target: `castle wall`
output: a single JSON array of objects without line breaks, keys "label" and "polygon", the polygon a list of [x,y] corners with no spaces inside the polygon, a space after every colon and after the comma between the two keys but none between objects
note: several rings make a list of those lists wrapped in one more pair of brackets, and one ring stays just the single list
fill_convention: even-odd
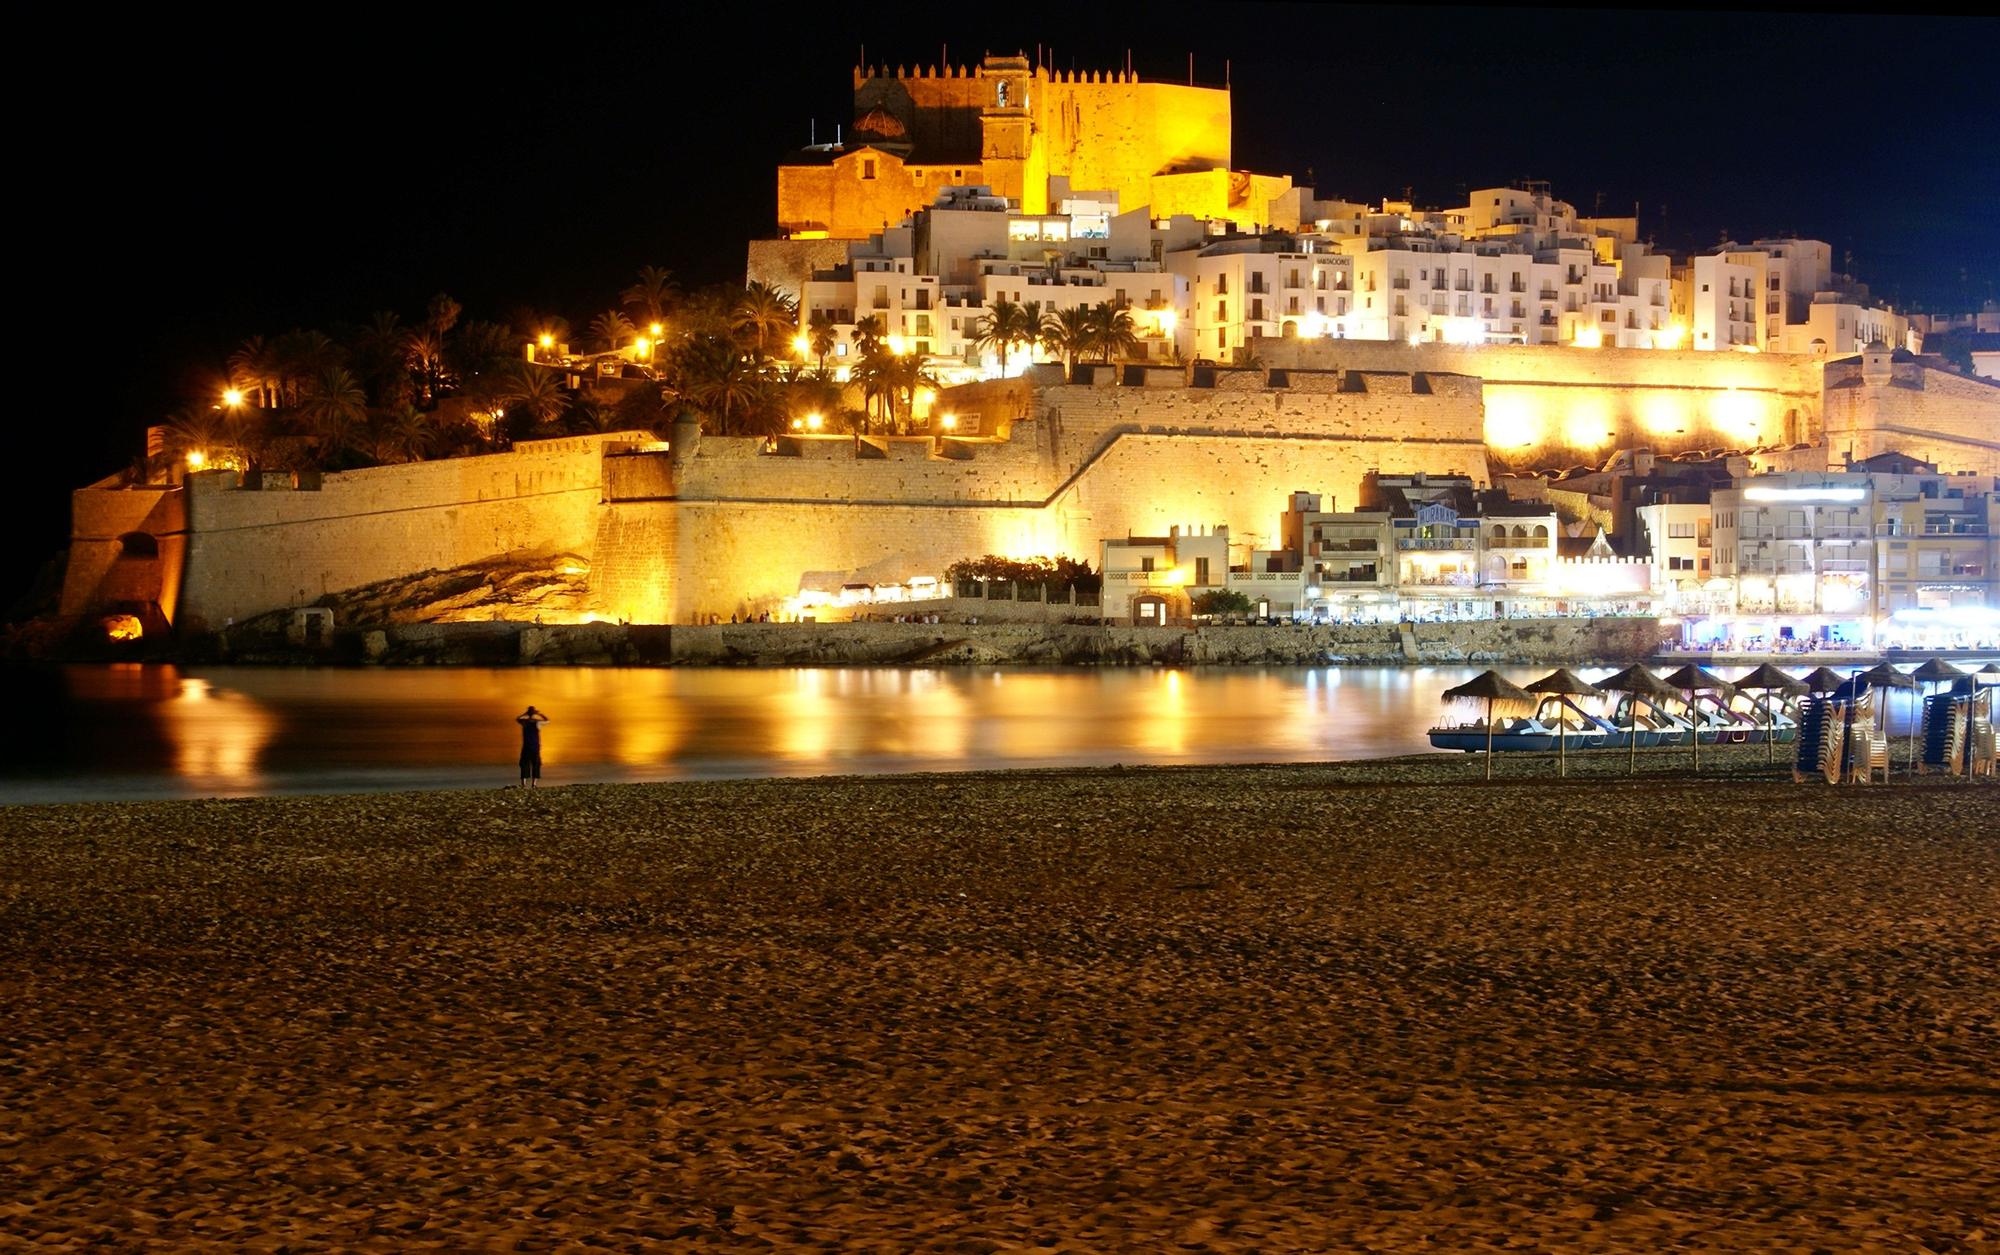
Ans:
[{"label": "castle wall", "polygon": [[1486,442],[1495,456],[1517,466],[1596,463],[1617,447],[1646,446],[1662,453],[1699,449],[1786,445],[1820,436],[1820,392],[1816,360],[1792,355],[1603,348],[1584,350],[1558,345],[1462,346],[1371,341],[1266,339],[1257,344],[1266,366],[1399,372],[1444,371],[1476,376],[1484,381]]},{"label": "castle wall", "polygon": [[[77,615],[123,607],[136,612],[152,606],[159,616],[147,626],[149,631],[175,621],[187,546],[185,496],[182,489],[162,486],[122,487],[106,481],[73,492],[71,540],[58,608],[62,615]],[[154,538],[155,556],[126,555],[121,538],[136,532]]]},{"label": "castle wall", "polygon": [[271,488],[251,492],[236,487],[233,473],[192,477],[187,486],[188,547],[177,626],[190,630],[212,628],[274,608],[307,604],[326,594],[413,572],[450,568],[509,552],[587,552],[595,531],[603,445],[643,438],[631,433],[523,443],[514,452],[326,474],[318,491]]},{"label": "castle wall", "polygon": [[1855,461],[1893,450],[1937,465],[1941,471],[2000,476],[2000,385],[1928,367],[1919,361],[1892,361],[1882,353],[1828,363],[1825,367],[1825,457],[1829,468],[1839,468],[1851,456]]},{"label": "castle wall", "polygon": [[941,456],[927,440],[804,439],[780,443],[797,455],[768,454],[759,440],[703,438],[688,452],[608,458],[606,506],[597,532],[591,588],[600,614],[633,622],[688,622],[785,609],[808,575],[877,583],[938,574],[954,560],[987,554],[1069,556],[1095,562],[1104,535],[1161,533],[1174,524],[1227,524],[1241,545],[1274,545],[1285,494],[1307,488],[1353,502],[1366,471],[1463,470],[1484,485],[1478,381],[1447,377],[1371,377],[1363,381],[1304,376],[1296,389],[1260,389],[1245,372],[1206,388],[1057,385],[1040,393],[1038,418],[1015,420],[1008,442],[946,442]]}]

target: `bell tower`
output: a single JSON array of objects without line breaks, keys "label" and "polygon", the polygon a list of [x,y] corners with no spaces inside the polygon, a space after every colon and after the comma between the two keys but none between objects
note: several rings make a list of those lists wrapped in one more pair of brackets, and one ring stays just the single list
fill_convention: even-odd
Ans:
[{"label": "bell tower", "polygon": [[997,194],[1016,201],[1024,213],[1046,213],[1046,162],[1039,152],[1033,111],[1036,76],[1025,56],[999,57],[988,55],[977,70],[984,95],[980,112],[983,176]]}]

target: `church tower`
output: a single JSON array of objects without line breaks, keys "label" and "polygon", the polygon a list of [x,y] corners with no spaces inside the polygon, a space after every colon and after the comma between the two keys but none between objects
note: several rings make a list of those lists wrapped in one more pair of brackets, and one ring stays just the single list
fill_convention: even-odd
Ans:
[{"label": "church tower", "polygon": [[984,92],[980,113],[981,141],[981,165],[984,178],[996,194],[1018,201],[1024,213],[1046,213],[1046,157],[1041,151],[1041,138],[1035,118],[1037,79],[1026,58],[987,56],[976,71]]}]

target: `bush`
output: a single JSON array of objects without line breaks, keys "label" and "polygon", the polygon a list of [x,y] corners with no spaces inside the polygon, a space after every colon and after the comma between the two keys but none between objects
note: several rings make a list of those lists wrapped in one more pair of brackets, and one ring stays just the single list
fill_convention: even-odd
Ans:
[{"label": "bush", "polygon": [[963,559],[953,563],[945,572],[946,580],[956,585],[968,581],[1002,582],[1039,588],[1073,588],[1080,591],[1095,592],[1101,587],[1101,576],[1093,572],[1088,563],[1064,557],[1041,557],[1019,560],[988,554],[976,559]]},{"label": "bush", "polygon": [[1192,613],[1196,615],[1218,616],[1247,614],[1252,608],[1248,597],[1239,592],[1225,589],[1217,589],[1202,592],[1191,599]]}]

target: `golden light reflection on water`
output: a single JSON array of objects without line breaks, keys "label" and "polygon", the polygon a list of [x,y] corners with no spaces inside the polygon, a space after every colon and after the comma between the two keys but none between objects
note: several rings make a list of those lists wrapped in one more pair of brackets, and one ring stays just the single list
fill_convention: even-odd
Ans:
[{"label": "golden light reflection on water", "polygon": [[[67,668],[58,737],[50,737],[30,790],[20,772],[0,780],[3,800],[60,800],[77,797],[498,786],[511,778],[520,738],[513,718],[532,702],[551,717],[542,734],[548,782],[971,769],[1070,764],[1326,760],[1428,751],[1427,731],[1444,714],[1438,694],[1481,671],[1481,667],[1014,670],[560,668],[399,670],[203,668],[193,674],[162,665]],[[1509,667],[1500,670],[1518,683],[1534,680],[1549,668]]]}]

